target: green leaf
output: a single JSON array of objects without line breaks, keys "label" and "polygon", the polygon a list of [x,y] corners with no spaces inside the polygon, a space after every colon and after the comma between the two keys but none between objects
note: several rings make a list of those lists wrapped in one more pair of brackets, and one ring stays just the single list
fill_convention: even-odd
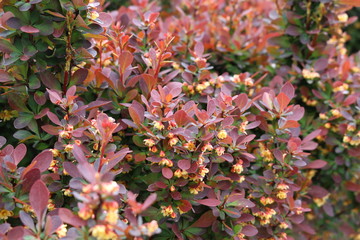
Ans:
[{"label": "green leaf", "polygon": [[19,52],[19,50],[14,46],[13,45],[10,41],[0,38],[0,51],[3,52],[10,54],[10,53],[15,52]]},{"label": "green leaf", "polygon": [[30,132],[25,130],[20,130],[16,132],[15,131],[14,138],[15,138],[22,141],[25,141],[29,139],[35,138],[37,137]]}]

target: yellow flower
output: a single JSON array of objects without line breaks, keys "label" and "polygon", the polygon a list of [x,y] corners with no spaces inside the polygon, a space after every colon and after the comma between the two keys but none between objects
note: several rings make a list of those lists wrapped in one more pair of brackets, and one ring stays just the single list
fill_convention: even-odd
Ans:
[{"label": "yellow flower", "polygon": [[184,148],[185,148],[190,151],[195,151],[196,149],[195,143],[193,141],[189,141],[189,142],[183,144]]},{"label": "yellow flower", "polygon": [[288,190],[289,188],[289,186],[287,184],[283,183],[279,183],[276,188],[280,190]]},{"label": "yellow flower", "polygon": [[159,130],[163,130],[164,129],[164,125],[160,122],[159,121],[155,121],[154,126],[155,128]]},{"label": "yellow flower", "polygon": [[64,195],[68,197],[72,197],[73,196],[70,189],[64,189],[62,190]]},{"label": "yellow flower", "polygon": [[189,192],[192,194],[197,195],[199,193],[197,189],[195,188],[189,188]]},{"label": "yellow flower", "polygon": [[170,160],[166,158],[163,158],[158,164],[163,166],[172,167],[173,166],[173,162]]},{"label": "yellow flower", "polygon": [[49,211],[53,211],[55,208],[55,204],[54,204],[52,199],[49,199],[47,207]]},{"label": "yellow flower", "polygon": [[174,137],[175,138],[171,138],[169,141],[169,145],[172,146],[176,145],[178,142],[179,141],[178,138]]},{"label": "yellow flower", "polygon": [[95,225],[92,229],[91,227],[91,232],[92,236],[96,238],[98,240],[113,240],[117,239],[117,235],[115,234],[110,226],[100,225]]},{"label": "yellow flower", "polygon": [[236,163],[236,164],[232,166],[231,171],[232,173],[241,174],[243,172],[243,168],[242,164],[238,163]]},{"label": "yellow flower", "polygon": [[92,217],[93,213],[93,210],[90,208],[86,206],[87,207],[85,207],[79,210],[81,211],[78,212],[78,216],[84,220],[87,220]]},{"label": "yellow flower", "polygon": [[285,222],[281,222],[279,225],[280,228],[282,229],[286,229],[290,226]]},{"label": "yellow flower", "polygon": [[325,113],[320,113],[319,115],[320,119],[325,120],[329,119],[328,118]]},{"label": "yellow flower", "polygon": [[218,132],[217,136],[219,139],[223,139],[227,138],[228,135],[226,131],[224,130],[222,130]]},{"label": "yellow flower", "polygon": [[338,109],[333,109],[332,108],[331,113],[334,117],[341,117],[342,115]]},{"label": "yellow flower", "polygon": [[55,149],[51,149],[50,151],[52,152],[54,158],[59,156],[60,154],[59,150]]},{"label": "yellow flower", "polygon": [[167,206],[161,206],[161,210],[162,208],[161,212],[165,217],[170,216],[171,218],[175,218],[176,216],[176,214],[175,214],[171,205]]},{"label": "yellow flower", "polygon": [[348,15],[345,13],[341,13],[343,14],[339,14],[337,17],[339,21],[339,22],[344,23],[348,21]]},{"label": "yellow flower", "polygon": [[18,114],[16,110],[8,111],[10,110],[4,110],[0,112],[0,119],[5,120],[3,121],[7,121],[13,118],[14,117],[18,116]]},{"label": "yellow flower", "polygon": [[88,13],[88,17],[93,20],[97,19],[99,17],[99,13],[95,11],[91,11]]},{"label": "yellow flower", "polygon": [[151,222],[146,224],[147,230],[147,236],[150,236],[154,234],[159,228],[157,221],[153,220]]},{"label": "yellow flower", "polygon": [[9,219],[7,218],[13,216],[13,212],[5,209],[1,209],[0,212],[0,219],[5,220]]},{"label": "yellow flower", "polygon": [[155,141],[152,139],[144,139],[144,143],[146,146],[151,147],[155,145]]},{"label": "yellow flower", "polygon": [[216,147],[215,150],[216,154],[219,156],[223,155],[225,151],[225,148],[223,147]]},{"label": "yellow flower", "polygon": [[309,79],[320,78],[320,74],[316,72],[312,69],[311,70],[307,69],[303,69],[302,72],[302,74],[305,79]]},{"label": "yellow flower", "polygon": [[264,205],[266,205],[274,203],[274,199],[270,197],[263,197],[265,196],[261,197],[260,202]]},{"label": "yellow flower", "polygon": [[116,224],[118,220],[118,216],[117,209],[114,211],[109,211],[106,213],[106,217],[105,219],[108,223],[116,225],[114,224]]},{"label": "yellow flower", "polygon": [[280,199],[286,199],[287,197],[287,191],[281,190],[283,191],[279,191],[277,194],[277,197]]},{"label": "yellow flower", "polygon": [[62,238],[66,236],[67,232],[67,226],[66,224],[62,224],[56,231],[56,235],[57,234],[59,238]]},{"label": "yellow flower", "polygon": [[70,139],[71,138],[71,134],[67,131],[63,130],[59,132],[60,139],[61,138],[66,139]]},{"label": "yellow flower", "polygon": [[73,149],[73,145],[71,144],[67,144],[65,147],[64,151],[68,153],[72,151]]}]

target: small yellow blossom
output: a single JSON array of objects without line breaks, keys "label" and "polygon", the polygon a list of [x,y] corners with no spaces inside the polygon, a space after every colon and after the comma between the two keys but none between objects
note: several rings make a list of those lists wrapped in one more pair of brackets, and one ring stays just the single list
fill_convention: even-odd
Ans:
[{"label": "small yellow blossom", "polygon": [[311,79],[320,78],[320,74],[316,72],[312,69],[311,70],[307,69],[303,69],[302,72],[303,77],[306,79]]},{"label": "small yellow blossom", "polygon": [[90,230],[92,235],[92,236],[96,238],[98,240],[113,240],[117,239],[117,235],[115,234],[110,226],[100,225],[96,225]]},{"label": "small yellow blossom", "polygon": [[286,229],[290,226],[285,222],[281,222],[279,225],[280,228],[282,229]]},{"label": "small yellow blossom", "polygon": [[320,207],[324,205],[329,197],[329,194],[324,197],[322,198],[314,198],[314,201],[317,206]]},{"label": "small yellow blossom", "polygon": [[195,151],[196,150],[196,146],[194,142],[193,141],[189,141],[189,142],[183,144],[184,148],[185,148],[190,151]]},{"label": "small yellow blossom", "polygon": [[236,164],[232,166],[231,171],[232,173],[241,174],[243,171],[243,165],[240,163],[236,163]]},{"label": "small yellow blossom", "polygon": [[62,224],[56,231],[57,236],[60,238],[62,238],[66,236],[67,232],[67,224]]},{"label": "small yellow blossom", "polygon": [[144,141],[143,141],[146,146],[151,147],[155,145],[155,141],[152,139],[144,139]]},{"label": "small yellow blossom", "polygon": [[225,151],[225,148],[223,147],[216,147],[215,150],[216,154],[219,156],[223,155]]},{"label": "small yellow blossom", "polygon": [[7,218],[10,217],[14,215],[13,212],[5,209],[1,209],[0,212],[0,219],[5,220],[9,219]]},{"label": "small yellow blossom", "polygon": [[72,151],[73,149],[73,145],[71,144],[67,144],[65,147],[64,151],[68,153]]},{"label": "small yellow blossom", "polygon": [[172,218],[176,218],[176,214],[173,209],[171,205],[167,206],[161,206],[161,210],[162,208],[161,213],[164,215],[162,216],[168,217],[168,216]]},{"label": "small yellow blossom", "polygon": [[339,21],[339,22],[344,23],[346,23],[348,20],[348,15],[345,13],[341,13],[343,14],[339,14],[337,17]]},{"label": "small yellow blossom", "polygon": [[111,224],[115,225],[117,222],[119,218],[118,219],[118,214],[117,210],[118,209],[106,212],[106,215],[105,220],[110,224]]},{"label": "small yellow blossom", "polygon": [[155,128],[159,130],[163,130],[164,128],[164,124],[163,126],[162,122],[158,121],[155,121],[154,126]]},{"label": "small yellow blossom", "polygon": [[172,167],[173,166],[173,162],[169,159],[165,158],[162,158],[158,164],[163,166]]},{"label": "small yellow blossom", "polygon": [[10,111],[8,110],[4,110],[0,112],[0,119],[6,121],[8,121],[14,117],[17,117],[18,116],[18,112],[15,110]]},{"label": "small yellow blossom", "polygon": [[51,149],[50,151],[52,152],[54,158],[60,156],[60,154],[59,150],[55,149]]},{"label": "small yellow blossom", "polygon": [[338,109],[333,109],[332,108],[331,113],[334,117],[341,117],[342,115]]},{"label": "small yellow blossom", "polygon": [[93,210],[90,208],[86,206],[86,207],[81,208],[79,212],[78,211],[78,216],[84,220],[87,220],[92,217],[93,214]]},{"label": "small yellow blossom", "polygon": [[217,136],[219,139],[223,139],[227,138],[228,135],[226,131],[224,130],[222,130],[218,132]]},{"label": "small yellow blossom", "polygon": [[171,146],[175,146],[178,142],[179,141],[178,138],[174,137],[175,138],[171,138],[169,141],[169,145]]},{"label": "small yellow blossom", "polygon": [[278,197],[276,198],[282,199],[286,199],[287,197],[287,192],[289,191],[284,190],[286,191],[283,190],[281,191],[279,191],[276,196]]}]

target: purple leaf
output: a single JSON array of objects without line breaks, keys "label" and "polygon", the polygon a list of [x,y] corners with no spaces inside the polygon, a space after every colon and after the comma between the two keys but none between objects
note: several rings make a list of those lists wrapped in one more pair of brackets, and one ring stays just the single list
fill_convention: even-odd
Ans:
[{"label": "purple leaf", "polygon": [[41,180],[37,180],[33,185],[30,190],[29,199],[31,207],[33,208],[39,222],[43,221],[42,220],[43,215],[45,212],[47,208],[49,197],[49,192],[46,186]]},{"label": "purple leaf", "polygon": [[200,204],[211,207],[215,207],[221,204],[221,201],[217,199],[207,198],[209,199],[196,200],[196,202],[200,203]]},{"label": "purple leaf", "polygon": [[31,230],[35,231],[35,227],[34,222],[30,215],[25,212],[21,210],[19,213],[20,218],[22,222],[25,226],[28,226]]},{"label": "purple leaf", "polygon": [[327,165],[327,162],[323,160],[316,160],[311,162],[304,168],[307,169],[318,169],[322,168]]},{"label": "purple leaf", "polygon": [[255,236],[258,232],[257,228],[252,225],[248,224],[249,225],[244,226],[241,231],[241,233],[242,233],[247,236],[250,237]]},{"label": "purple leaf", "polygon": [[42,172],[46,171],[48,169],[53,158],[53,155],[51,151],[47,150],[46,150],[42,152],[35,157],[32,162],[34,163],[34,164],[33,168],[37,168]]},{"label": "purple leaf", "polygon": [[61,220],[65,223],[78,228],[83,226],[87,223],[79,217],[73,214],[71,210],[64,208],[60,208],[59,211],[59,216]]},{"label": "purple leaf", "polygon": [[76,167],[73,163],[69,162],[68,163],[67,161],[63,163],[64,170],[72,177],[75,178],[81,178],[82,175],[80,173]]}]

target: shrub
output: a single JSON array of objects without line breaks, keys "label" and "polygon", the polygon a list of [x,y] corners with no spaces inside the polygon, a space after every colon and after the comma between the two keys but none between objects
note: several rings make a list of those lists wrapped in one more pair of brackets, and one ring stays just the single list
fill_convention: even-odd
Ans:
[{"label": "shrub", "polygon": [[345,47],[348,38],[342,29],[356,20],[345,14],[356,2],[342,0],[343,4],[327,1],[194,1],[180,0],[172,2],[137,1],[108,13],[104,8],[115,9],[111,3],[73,0],[51,1],[46,0],[18,1],[7,0],[2,2],[0,43],[1,55],[1,126],[6,129],[0,138],[0,222],[0,236],[5,239],[285,239],[358,238],[360,189],[358,181],[360,142],[359,127],[359,54],[349,56]]}]

